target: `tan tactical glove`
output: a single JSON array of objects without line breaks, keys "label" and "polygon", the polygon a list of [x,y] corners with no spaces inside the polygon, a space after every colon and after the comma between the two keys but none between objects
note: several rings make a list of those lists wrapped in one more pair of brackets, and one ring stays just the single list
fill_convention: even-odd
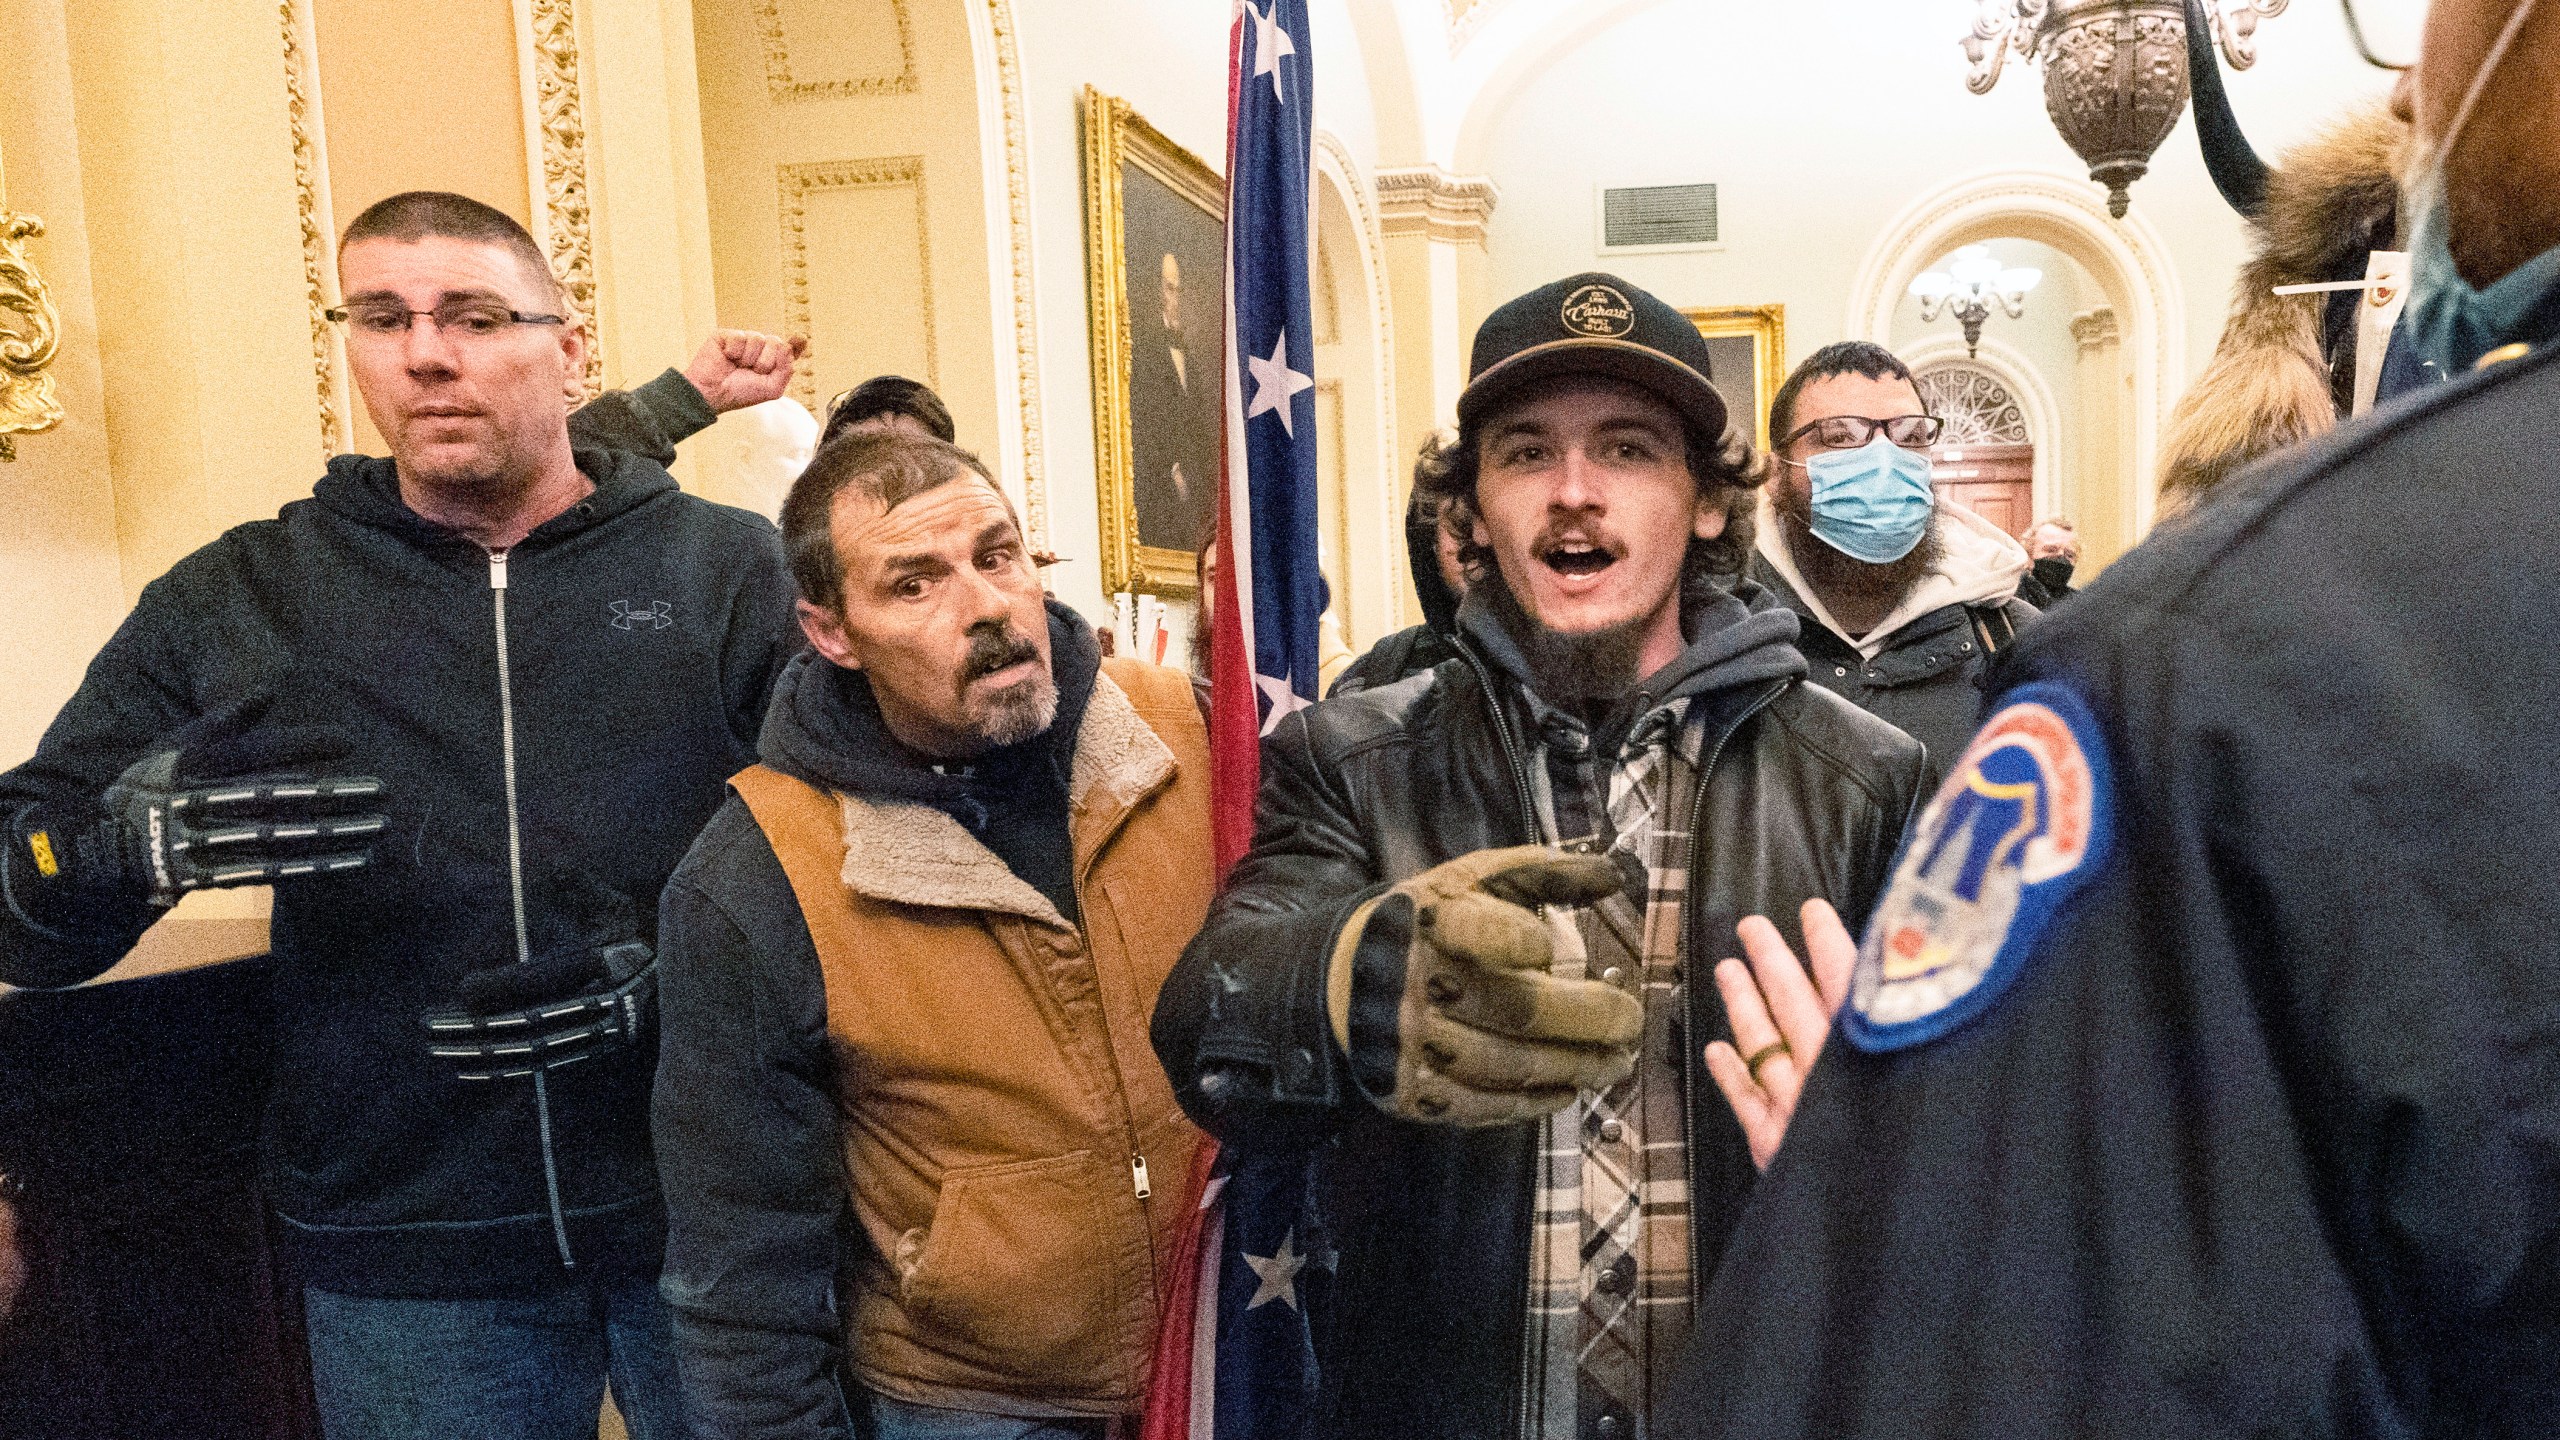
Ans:
[{"label": "tan tactical glove", "polygon": [[1467,1127],[1530,1121],[1561,1108],[1580,1090],[1603,1090],[1631,1074],[1644,1020],[1637,998],[1600,981],[1559,978],[1547,972],[1554,956],[1550,934],[1534,905],[1584,905],[1622,889],[1622,874],[1606,857],[1524,846],[1474,852],[1417,875],[1359,906],[1341,932],[1329,964],[1327,1002],[1332,1031],[1363,1091],[1379,1106],[1403,1118]]}]

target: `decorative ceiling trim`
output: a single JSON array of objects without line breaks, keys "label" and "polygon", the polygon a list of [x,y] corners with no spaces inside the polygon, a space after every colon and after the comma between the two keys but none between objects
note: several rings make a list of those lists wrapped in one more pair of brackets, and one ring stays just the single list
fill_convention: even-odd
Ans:
[{"label": "decorative ceiling trim", "polygon": [[[817,191],[908,187],[914,198],[920,285],[918,301],[925,345],[925,383],[932,388],[940,385],[923,157],[907,156],[785,164],[778,167],[784,268],[786,333],[812,336],[806,228],[808,196]],[[792,392],[814,412],[821,412],[824,402],[817,392],[816,369],[817,345],[813,336],[811,346],[793,375]]]},{"label": "decorative ceiling trim", "polygon": [[535,215],[542,244],[570,307],[587,335],[584,392],[590,398],[603,388],[603,345],[599,325],[581,65],[574,0],[516,0],[520,34],[527,49],[523,78],[529,167],[542,178]]},{"label": "decorative ceiling trim", "polygon": [[1051,548],[1038,373],[1037,315],[1034,302],[1030,176],[1024,92],[1011,0],[987,0],[986,13],[992,40],[1001,113],[1019,421],[1021,432],[1020,458],[1031,543],[1040,550]]},{"label": "decorative ceiling trim", "polygon": [[821,80],[796,80],[789,55],[788,38],[779,0],[754,0],[754,11],[766,59],[766,76],[770,97],[777,102],[916,93],[919,85],[907,0],[889,0],[896,28],[900,64],[897,74]]},{"label": "decorative ceiling trim", "polygon": [[308,0],[281,0],[278,7],[283,46],[289,129],[292,149],[323,462],[351,446],[346,429],[339,376],[338,335],[324,313],[330,308],[329,261],[334,221],[322,151],[324,129],[319,114],[319,85]]},{"label": "decorative ceiling trim", "polygon": [[1375,178],[1378,200],[1379,229],[1383,235],[1425,234],[1439,243],[1484,245],[1488,223],[1499,199],[1498,188],[1487,176],[1455,176],[1435,164],[1378,171]]}]

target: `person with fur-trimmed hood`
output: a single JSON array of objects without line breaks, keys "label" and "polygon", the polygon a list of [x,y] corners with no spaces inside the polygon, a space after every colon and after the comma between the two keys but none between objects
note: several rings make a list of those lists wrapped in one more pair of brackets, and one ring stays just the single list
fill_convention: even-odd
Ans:
[{"label": "person with fur-trimmed hood", "polygon": [[[2231,314],[2212,358],[2173,411],[2163,445],[2159,485],[2166,510],[2186,510],[2201,502],[2230,475],[2263,456],[2325,434],[2355,410],[2358,315],[2369,294],[2361,290],[2277,296],[2276,285],[2362,280],[2372,251],[2395,248],[2401,185],[2411,127],[2392,107],[2378,103],[2351,112],[2270,166],[2248,144],[2231,109],[2198,6],[2189,0],[2189,55],[2199,140],[2216,188],[2250,226],[2252,253],[2236,278]],[[2384,396],[2400,387],[2386,374]]]}]

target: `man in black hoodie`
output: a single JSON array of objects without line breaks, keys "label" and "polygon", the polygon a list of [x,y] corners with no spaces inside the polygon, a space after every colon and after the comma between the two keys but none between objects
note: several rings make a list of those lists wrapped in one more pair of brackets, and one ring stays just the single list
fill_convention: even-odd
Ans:
[{"label": "man in black hoodie", "polygon": [[339,457],[310,499],[227,533],[151,584],[29,761],[2,777],[0,982],[64,986],[103,972],[186,889],[272,881],[277,1027],[265,1177],[306,1296],[316,1393],[329,1440],[592,1436],[608,1373],[635,1440],[681,1436],[665,1313],[655,1291],[664,1224],[645,1124],[651,1070],[646,953],[657,892],[737,768],[749,762],[771,681],[797,646],[779,543],[763,519],[684,496],[656,463],[574,445],[561,396],[580,374],[585,345],[538,250],[512,219],[459,196],[418,191],[380,202],[351,225],[339,252],[351,370],[394,458]]},{"label": "man in black hoodie", "polygon": [[[1662,301],[1612,276],[1584,273],[1532,291],[1497,310],[1477,332],[1456,444],[1433,450],[1426,481],[1467,543],[1470,588],[1457,613],[1451,663],[1286,716],[1265,739],[1256,839],[1160,998],[1152,1038],[1187,1110],[1218,1138],[1239,1146],[1319,1146],[1315,1207],[1338,1233],[1295,1236],[1296,1254],[1335,1256],[1329,1315],[1312,1321],[1323,1382],[1319,1435],[1427,1440],[1569,1440],[1649,1434],[1676,1349],[1756,1172],[1750,1144],[1701,1071],[1706,1043],[1729,1036],[1713,966],[1746,915],[1770,914],[1792,931],[1806,902],[1826,897],[1861,924],[1920,788],[1923,754],[1912,739],[1806,680],[1795,615],[1742,576],[1760,466],[1731,430],[1698,331]],[[1799,1062],[1766,1041],[1742,1047],[1755,1079]],[[1539,904],[1580,904],[1579,917],[1535,913]]]}]

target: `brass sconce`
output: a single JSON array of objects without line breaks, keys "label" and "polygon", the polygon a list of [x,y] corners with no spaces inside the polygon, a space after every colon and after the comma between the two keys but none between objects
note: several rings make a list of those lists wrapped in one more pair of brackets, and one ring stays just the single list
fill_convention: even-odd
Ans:
[{"label": "brass sconce", "polygon": [[44,373],[57,355],[60,317],[22,242],[44,232],[39,218],[13,213],[5,207],[5,188],[0,186],[0,462],[15,460],[14,434],[44,431],[59,423],[63,413],[50,376]]}]

